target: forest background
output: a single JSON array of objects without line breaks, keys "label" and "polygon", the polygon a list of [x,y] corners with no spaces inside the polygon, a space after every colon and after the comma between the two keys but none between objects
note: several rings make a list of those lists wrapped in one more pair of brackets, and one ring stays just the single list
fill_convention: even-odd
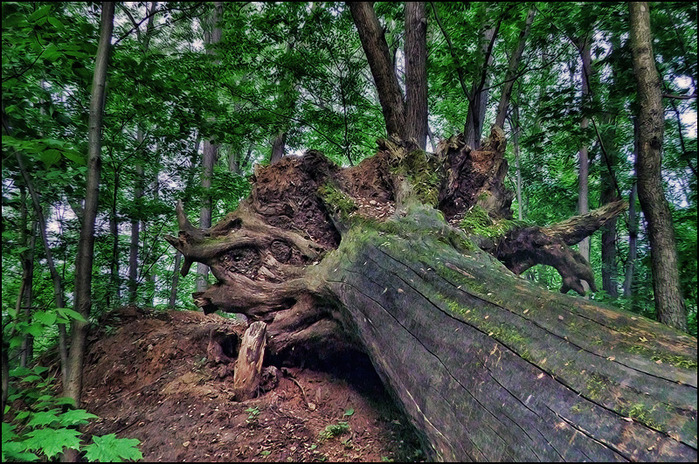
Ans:
[{"label": "forest background", "polygon": [[[377,91],[350,11],[344,3],[293,2],[271,3],[136,2],[115,4],[101,134],[101,162],[88,313],[76,305],[76,264],[86,206],[91,96],[103,9],[99,3],[3,2],[3,48],[2,279],[3,367],[25,367],[58,342],[65,352],[70,322],[83,318],[94,323],[104,312],[128,303],[158,308],[196,309],[190,294],[214,281],[203,265],[186,277],[180,277],[181,258],[162,238],[178,229],[173,205],[182,199],[189,217],[200,217],[199,227],[208,227],[236,207],[248,194],[255,167],[316,148],[341,166],[355,165],[376,151],[376,142],[386,131]],[[463,131],[471,108],[481,106],[483,116],[473,135],[476,144],[500,116],[507,137],[508,185],[517,194],[513,206],[516,218],[544,226],[621,198],[629,201],[629,209],[579,248],[592,264],[599,289],[588,296],[656,320],[649,234],[636,192],[635,147],[636,84],[633,72],[627,3],[451,2],[427,4],[428,151],[434,150],[439,140]],[[697,177],[696,116],[697,14],[695,2],[650,3],[653,50],[661,78],[665,119],[662,166],[663,192],[672,215],[688,333],[697,334]],[[404,87],[404,4],[379,2],[373,6],[383,27],[399,84]],[[554,268],[535,266],[524,276],[555,292],[562,284]]]}]

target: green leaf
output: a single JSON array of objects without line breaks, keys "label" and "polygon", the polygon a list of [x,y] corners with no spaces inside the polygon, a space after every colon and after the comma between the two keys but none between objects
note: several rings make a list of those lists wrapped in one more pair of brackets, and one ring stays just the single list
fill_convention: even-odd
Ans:
[{"label": "green leaf", "polygon": [[46,455],[49,459],[63,452],[64,448],[73,449],[80,449],[80,431],[73,429],[62,428],[58,429],[46,428],[42,428],[31,431],[26,435],[30,438],[25,441],[26,449],[39,451]]},{"label": "green leaf", "polygon": [[3,432],[2,451],[2,462],[15,461],[36,461],[39,459],[37,455],[33,453],[25,451],[25,442],[9,441],[6,442],[4,433]]},{"label": "green leaf", "polygon": [[85,458],[89,461],[110,462],[121,462],[125,460],[139,460],[143,458],[142,453],[137,447],[141,442],[136,439],[117,439],[115,434],[110,434],[103,436],[92,436],[93,443],[84,447],[86,453]]},{"label": "green leaf", "polygon": [[16,335],[10,339],[9,343],[10,349],[15,348],[21,346],[22,343],[24,339],[24,335]]},{"label": "green leaf", "polygon": [[73,320],[77,320],[83,322],[87,322],[85,318],[78,312],[68,308],[57,308],[57,311],[61,318],[68,321]]},{"label": "green leaf", "polygon": [[44,331],[45,327],[43,324],[38,323],[34,323],[29,325],[26,332],[34,336],[35,337],[40,337]]},{"label": "green leaf", "polygon": [[56,321],[56,312],[38,311],[33,316],[35,320],[41,323],[46,326],[52,326]]},{"label": "green leaf", "polygon": [[346,410],[344,414],[344,416],[348,416],[348,417],[353,415],[355,411],[353,410],[355,409],[351,408],[347,410]]},{"label": "green leaf", "polygon": [[41,154],[41,160],[44,164],[46,168],[51,167],[59,161],[61,156],[61,152],[55,149],[45,149]]},{"label": "green leaf", "polygon": [[83,409],[73,409],[75,410],[70,410],[58,416],[58,419],[63,426],[79,425],[88,423],[92,419],[96,419],[99,417],[90,413]]},{"label": "green leaf", "polygon": [[63,156],[69,160],[79,165],[86,165],[86,161],[84,156],[76,150],[71,149],[67,149],[62,152]]},{"label": "green leaf", "polygon": [[75,407],[75,400],[71,398],[67,397],[59,397],[54,399],[54,403],[58,406],[65,405],[69,405]]},{"label": "green leaf", "polygon": [[56,18],[52,16],[49,16],[48,18],[48,22],[52,25],[58,30],[62,30],[64,29],[64,25]]},{"label": "green leaf", "polygon": [[59,420],[58,419],[57,414],[59,410],[54,408],[53,410],[34,413],[27,425],[34,428],[43,426],[47,426]]},{"label": "green leaf", "polygon": [[10,441],[16,434],[13,430],[17,427],[13,424],[11,424],[6,422],[2,422],[2,439],[3,443],[6,441]]},{"label": "green leaf", "polygon": [[22,378],[22,381],[29,383],[35,382],[41,380],[41,377],[33,374],[31,375],[29,375]]}]

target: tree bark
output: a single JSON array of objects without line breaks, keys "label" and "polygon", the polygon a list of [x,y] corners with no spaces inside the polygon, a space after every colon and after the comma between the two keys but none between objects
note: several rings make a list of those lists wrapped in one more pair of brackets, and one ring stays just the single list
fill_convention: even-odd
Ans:
[{"label": "tree bark", "polygon": [[517,46],[510,57],[508,67],[496,116],[495,124],[503,128],[505,121],[512,91],[516,79],[516,75],[526,43],[536,12],[535,8],[530,8],[521,29]]},{"label": "tree bark", "polygon": [[415,140],[417,147],[421,150],[425,150],[426,144],[428,120],[427,91],[427,65],[426,61],[427,53],[426,37],[427,31],[427,22],[425,14],[425,2],[406,2],[405,7],[405,63],[406,85],[406,125],[405,140]]},{"label": "tree bark", "polygon": [[[579,180],[578,193],[578,214],[586,214],[589,210],[589,188],[588,184],[589,178],[589,160],[587,143],[583,140],[579,152],[579,171],[578,176]],[[590,91],[589,81],[591,60],[590,40],[585,37],[580,40],[579,50],[582,61],[581,73],[582,83],[582,105],[581,110],[585,108]],[[579,245],[579,252],[582,257],[589,262],[590,258],[590,242],[589,238],[584,238]],[[579,127],[583,130],[583,137],[585,137],[584,133],[589,125],[589,120],[587,116],[583,116]]]},{"label": "tree bark", "polygon": [[476,150],[480,148],[481,142],[481,136],[483,129],[489,92],[487,89],[490,81],[490,76],[489,69],[493,61],[493,51],[494,45],[502,19],[501,16],[494,25],[492,24],[486,13],[480,35],[480,52],[483,58],[482,65],[478,76],[473,81],[469,95],[469,104],[464,131],[466,145]]},{"label": "tree bark", "polygon": [[280,131],[277,135],[273,141],[271,154],[270,161],[270,165],[278,161],[283,157],[285,152],[286,138],[286,132]]},{"label": "tree bark", "polygon": [[260,383],[262,367],[266,342],[266,323],[259,321],[251,324],[244,334],[235,367],[233,385],[234,394],[237,401],[243,401],[256,397]]},{"label": "tree bark", "polygon": [[[200,216],[200,227],[205,228],[211,226],[211,218],[213,203],[210,191],[213,174],[213,167],[217,159],[219,146],[211,140],[205,139],[203,143],[202,174],[202,179],[201,184],[204,195]],[[204,42],[208,45],[220,43],[222,31],[218,24],[222,18],[223,8],[222,2],[214,2],[214,9],[210,21],[209,28],[205,30]],[[208,286],[208,276],[209,270],[207,266],[200,263],[197,264],[197,278],[196,285],[197,291],[204,291]],[[211,49],[205,52],[210,55],[214,53]]]},{"label": "tree bark", "polygon": [[71,343],[68,364],[68,380],[63,386],[65,396],[74,399],[78,408],[80,404],[82,385],[82,369],[87,331],[87,327],[91,306],[91,290],[95,224],[98,204],[101,166],[101,135],[105,96],[106,80],[114,15],[114,2],[103,2],[102,7],[99,44],[97,50],[92,86],[89,121],[88,148],[88,168],[85,204],[76,264],[75,295],[75,310],[83,316],[84,321],[74,320],[71,324]]},{"label": "tree bark", "polygon": [[676,248],[671,213],[663,189],[661,171],[661,157],[664,127],[664,111],[661,92],[661,83],[655,64],[652,46],[649,7],[648,2],[629,2],[631,42],[634,72],[637,85],[639,134],[636,170],[638,181],[638,196],[643,212],[648,224],[648,232],[651,249],[651,266],[653,274],[653,282],[655,306],[660,321],[681,330],[686,330],[687,324],[686,310],[681,292]]},{"label": "tree bark", "polygon": [[638,221],[635,208],[637,185],[634,181],[629,197],[628,230],[629,235],[628,242],[629,249],[627,258],[624,283],[623,286],[623,296],[627,298],[632,297],[632,287],[637,251]]},{"label": "tree bark", "polygon": [[[140,227],[141,223],[140,214],[140,207],[135,215],[131,220],[131,229],[129,253],[129,303],[136,303],[138,292],[138,265],[139,267],[138,253],[140,241]],[[135,166],[135,175],[134,202],[140,202],[143,195],[143,191],[144,173],[142,164],[139,161]],[[142,141],[143,134],[139,128],[138,132],[139,146]]]},{"label": "tree bark", "polygon": [[384,34],[371,2],[347,2],[356,27],[374,79],[386,126],[387,136],[396,135],[401,138],[405,138],[405,128],[406,118],[403,97],[393,65]]}]

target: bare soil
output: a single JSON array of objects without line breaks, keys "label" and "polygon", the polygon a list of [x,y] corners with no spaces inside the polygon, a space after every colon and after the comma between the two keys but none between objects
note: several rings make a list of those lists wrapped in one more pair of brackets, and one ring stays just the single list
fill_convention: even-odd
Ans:
[{"label": "bare soil", "polygon": [[[278,365],[278,385],[254,399],[242,402],[235,401],[232,390],[232,365],[226,363],[228,357],[235,356],[235,342],[245,328],[244,323],[216,315],[187,311],[159,312],[132,307],[125,307],[108,315],[100,323],[100,329],[91,335],[86,361],[84,383],[84,407],[101,418],[88,425],[86,435],[116,433],[119,437],[138,438],[145,461],[258,461],[265,462],[348,461],[421,461],[423,457],[414,431],[385,390],[366,357],[354,355],[328,361],[321,365],[291,366]],[[215,356],[210,340],[217,341],[225,356]]]}]

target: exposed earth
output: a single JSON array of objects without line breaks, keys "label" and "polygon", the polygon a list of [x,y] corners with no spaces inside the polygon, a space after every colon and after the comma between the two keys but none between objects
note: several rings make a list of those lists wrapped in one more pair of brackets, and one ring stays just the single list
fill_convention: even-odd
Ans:
[{"label": "exposed earth", "polygon": [[278,385],[271,375],[257,398],[242,402],[235,401],[232,390],[233,364],[227,360],[236,356],[237,343],[246,327],[243,322],[214,314],[186,311],[155,311],[127,306],[103,318],[98,332],[91,335],[86,359],[83,408],[101,417],[85,428],[86,435],[116,433],[119,438],[138,438],[145,461],[258,461],[265,462],[346,461],[419,461],[423,459],[415,432],[385,390],[367,358],[355,356],[303,366],[276,366]]}]

